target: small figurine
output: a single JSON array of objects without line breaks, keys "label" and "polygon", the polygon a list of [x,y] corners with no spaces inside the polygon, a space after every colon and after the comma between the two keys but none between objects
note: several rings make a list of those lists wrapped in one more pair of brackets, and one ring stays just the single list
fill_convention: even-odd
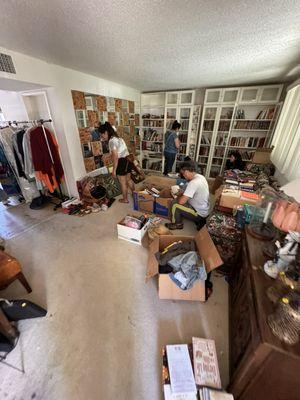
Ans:
[{"label": "small figurine", "polygon": [[290,264],[295,260],[298,248],[300,241],[300,233],[293,231],[289,231],[285,238],[284,242],[282,246],[280,245],[279,240],[275,243],[277,247],[276,255],[274,260],[268,260],[264,265],[264,270],[267,275],[274,279],[276,279],[279,273],[287,270]]}]

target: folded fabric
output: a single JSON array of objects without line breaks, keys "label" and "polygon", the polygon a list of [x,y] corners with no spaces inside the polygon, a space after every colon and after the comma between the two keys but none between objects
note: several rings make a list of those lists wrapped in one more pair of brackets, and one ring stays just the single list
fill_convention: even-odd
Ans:
[{"label": "folded fabric", "polygon": [[187,252],[191,251],[195,251],[195,249],[196,249],[194,240],[183,241],[175,242],[169,246],[161,252],[156,252],[155,256],[159,264],[159,265],[163,266],[167,264],[171,259],[178,255],[187,253]]},{"label": "folded fabric", "polygon": [[163,266],[159,266],[159,273],[162,274],[168,274],[173,272],[173,268],[171,266],[167,265]]},{"label": "folded fabric", "polygon": [[190,289],[194,285],[195,281],[200,280],[205,281],[207,277],[207,274],[204,266],[198,255],[195,251],[191,251],[177,256],[171,259],[167,264],[173,268],[173,273],[170,273],[169,276],[177,286],[179,286],[182,290],[186,290]]}]

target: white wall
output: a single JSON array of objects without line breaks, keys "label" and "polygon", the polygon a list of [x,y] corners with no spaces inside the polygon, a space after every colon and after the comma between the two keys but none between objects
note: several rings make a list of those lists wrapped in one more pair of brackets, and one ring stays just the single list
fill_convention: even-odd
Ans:
[{"label": "white wall", "polygon": [[19,93],[17,92],[6,91],[0,90],[0,107],[2,110],[5,120],[27,120],[28,118],[25,106]]},{"label": "white wall", "polygon": [[125,99],[139,102],[140,98],[140,92],[136,89],[90,75],[52,64],[43,61],[23,54],[14,52],[0,47],[0,51],[11,56],[17,72],[16,75],[0,72],[0,78],[13,79],[45,86],[51,112],[64,166],[66,181],[67,186],[70,194],[77,195],[76,180],[85,174],[85,170],[72,100],[71,90],[76,90]]}]

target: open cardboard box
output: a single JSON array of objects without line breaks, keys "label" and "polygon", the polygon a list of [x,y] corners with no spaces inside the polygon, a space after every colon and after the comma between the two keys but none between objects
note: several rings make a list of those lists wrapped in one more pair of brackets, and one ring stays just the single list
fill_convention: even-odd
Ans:
[{"label": "open cardboard box", "polygon": [[[147,231],[150,226],[150,220],[147,221],[141,229],[135,229],[124,225],[124,219],[126,218],[122,218],[122,220],[118,222],[117,226],[118,238],[124,240],[140,245],[142,245],[142,241]],[[138,218],[141,216],[139,215],[130,215],[133,217]]]},{"label": "open cardboard box", "polygon": [[164,248],[172,243],[180,240],[183,241],[194,239],[195,241],[199,256],[204,262],[207,274],[208,273],[223,264],[223,262],[210,236],[206,227],[203,227],[195,236],[194,238],[190,236],[168,235],[162,235],[154,239],[149,248],[146,281],[147,282],[152,278],[158,275],[158,293],[160,299],[199,301],[205,301],[205,282],[198,280],[191,289],[185,291],[176,286],[167,274],[159,274],[159,265],[155,255],[158,251],[162,251]]},{"label": "open cardboard box", "polygon": [[215,194],[217,200],[218,197],[219,199],[219,206],[223,207],[224,208],[232,209],[246,204],[255,205],[256,205],[259,200],[260,200],[260,196],[255,194],[244,192],[238,189],[235,190],[231,189],[227,189],[222,186],[222,187],[217,190]]},{"label": "open cardboard box", "polygon": [[156,215],[167,218],[169,217],[169,211],[171,204],[174,199],[172,195],[171,196],[171,192],[170,188],[162,188],[159,193],[159,197],[155,199],[155,206],[154,211]]},{"label": "open cardboard box", "polygon": [[251,163],[256,164],[267,164],[271,162],[270,158],[272,151],[274,147],[270,147],[272,148],[257,148],[255,152],[252,160]]},{"label": "open cardboard box", "polygon": [[[134,210],[147,212],[154,213],[160,216],[168,217],[168,211],[170,203],[173,199],[170,192],[170,187],[176,184],[176,179],[164,177],[155,176],[151,176],[146,178],[143,182],[136,186],[136,189],[133,193],[134,206]],[[154,187],[158,189],[162,195],[162,197],[157,198],[151,195],[143,192],[145,188],[152,189],[150,188]]]}]

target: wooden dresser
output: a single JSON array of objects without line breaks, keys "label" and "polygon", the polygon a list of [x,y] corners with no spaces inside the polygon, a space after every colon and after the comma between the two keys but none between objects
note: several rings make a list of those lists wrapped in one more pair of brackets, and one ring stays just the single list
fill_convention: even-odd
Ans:
[{"label": "wooden dresser", "polygon": [[262,251],[265,243],[253,238],[246,232],[243,239],[241,263],[236,265],[232,273],[230,289],[230,381],[229,390],[234,396],[235,400],[300,400],[300,343],[293,346],[287,345],[274,336],[267,323],[267,318],[273,311],[275,307],[268,297],[266,292],[269,286],[274,286],[275,282],[264,273],[263,266],[266,259]]}]

